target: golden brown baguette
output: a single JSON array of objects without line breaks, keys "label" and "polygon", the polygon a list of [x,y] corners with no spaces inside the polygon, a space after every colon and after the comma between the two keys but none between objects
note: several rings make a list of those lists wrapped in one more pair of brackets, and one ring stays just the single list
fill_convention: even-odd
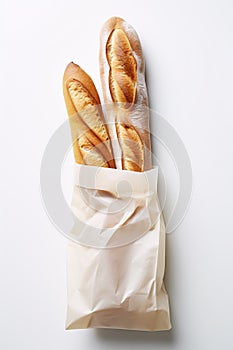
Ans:
[{"label": "golden brown baguette", "polygon": [[107,119],[110,135],[112,142],[114,155],[117,168],[121,168],[127,170],[142,171],[150,169],[152,165],[151,156],[151,150],[149,126],[149,119],[148,100],[145,79],[145,66],[140,42],[136,32],[131,26],[122,19],[117,17],[112,17],[103,26],[100,36],[100,74],[103,92],[104,101],[106,105]]},{"label": "golden brown baguette", "polygon": [[63,79],[63,92],[69,117],[72,135],[74,156],[77,163],[85,164],[89,165],[115,168],[115,163],[113,157],[110,140],[103,114],[98,93],[92,80],[79,66],[71,62],[66,68]]}]

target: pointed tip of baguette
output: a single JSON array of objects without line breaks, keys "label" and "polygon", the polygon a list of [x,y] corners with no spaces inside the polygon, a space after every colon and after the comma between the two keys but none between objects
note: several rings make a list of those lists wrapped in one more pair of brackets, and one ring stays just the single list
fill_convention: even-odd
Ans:
[{"label": "pointed tip of baguette", "polygon": [[100,99],[94,83],[90,76],[77,64],[72,61],[66,67],[63,77],[63,88],[66,89],[66,85],[69,80],[76,80],[82,84],[89,92],[95,100],[96,104],[100,104]]},{"label": "pointed tip of baguette", "polygon": [[81,69],[81,67],[72,61],[66,66],[63,77],[63,81],[65,81],[71,78],[76,78],[79,73]]},{"label": "pointed tip of baguette", "polygon": [[109,30],[119,27],[124,23],[126,23],[126,22],[123,18],[115,16],[113,17],[112,17],[106,20],[103,26],[102,27],[102,31],[107,29]]}]

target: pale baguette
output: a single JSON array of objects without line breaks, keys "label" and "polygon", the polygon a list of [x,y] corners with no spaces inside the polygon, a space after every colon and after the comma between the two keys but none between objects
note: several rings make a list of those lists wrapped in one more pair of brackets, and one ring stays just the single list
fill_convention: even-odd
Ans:
[{"label": "pale baguette", "polygon": [[150,169],[152,165],[151,154],[151,147],[149,127],[149,119],[148,100],[145,79],[145,66],[140,41],[134,29],[122,19],[117,17],[112,17],[103,26],[100,36],[100,72],[104,101],[106,107],[107,121],[110,135],[112,142],[114,155],[117,168],[121,168],[127,170],[142,171]]}]

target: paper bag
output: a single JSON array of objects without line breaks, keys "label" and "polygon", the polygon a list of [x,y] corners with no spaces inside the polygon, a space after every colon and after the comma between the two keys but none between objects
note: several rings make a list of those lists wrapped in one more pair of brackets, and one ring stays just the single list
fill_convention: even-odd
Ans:
[{"label": "paper bag", "polygon": [[95,328],[112,328],[149,331],[166,330],[171,328],[169,312],[168,296],[163,282],[165,261],[165,228],[157,194],[157,187],[158,167],[142,173],[122,170],[96,167],[75,164],[75,180],[71,207],[74,215],[75,222],[71,232],[72,241],[68,243],[67,264],[67,284],[68,300],[66,329]]}]

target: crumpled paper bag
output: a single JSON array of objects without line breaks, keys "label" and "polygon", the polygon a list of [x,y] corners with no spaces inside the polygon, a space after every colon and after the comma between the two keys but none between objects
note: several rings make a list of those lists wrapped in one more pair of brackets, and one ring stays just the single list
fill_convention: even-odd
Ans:
[{"label": "crumpled paper bag", "polygon": [[142,173],[122,170],[96,167],[76,164],[75,169],[73,196],[71,205],[75,222],[70,234],[73,241],[69,241],[67,256],[67,287],[68,299],[66,329],[97,328],[112,328],[149,331],[169,330],[171,326],[170,321],[168,296],[163,282],[165,261],[165,228],[157,194],[157,183],[158,171],[157,167]]}]

